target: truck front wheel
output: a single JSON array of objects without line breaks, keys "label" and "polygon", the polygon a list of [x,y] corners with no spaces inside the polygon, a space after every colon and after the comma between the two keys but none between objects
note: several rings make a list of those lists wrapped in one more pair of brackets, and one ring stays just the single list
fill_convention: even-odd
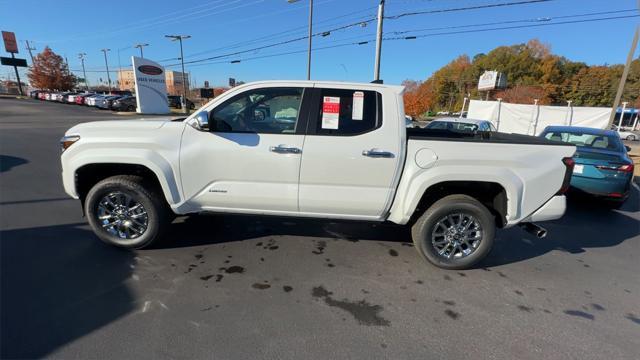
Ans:
[{"label": "truck front wheel", "polygon": [[488,209],[476,199],[466,195],[449,195],[435,202],[416,222],[412,228],[412,237],[416,248],[423,257],[435,266],[446,269],[468,269],[486,257],[493,245],[495,233],[495,222],[494,217]]},{"label": "truck front wheel", "polygon": [[103,241],[115,246],[133,249],[140,249],[148,246],[160,238],[171,221],[171,211],[163,200],[162,194],[154,191],[152,186],[146,185],[144,179],[138,176],[123,175],[110,177],[99,182],[90,190],[85,199],[85,213],[89,223],[96,235]]}]

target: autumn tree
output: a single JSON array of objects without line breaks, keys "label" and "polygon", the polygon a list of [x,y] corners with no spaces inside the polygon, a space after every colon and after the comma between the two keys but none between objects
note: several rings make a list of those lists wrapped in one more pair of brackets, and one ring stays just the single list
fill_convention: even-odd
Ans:
[{"label": "autumn tree", "polygon": [[71,90],[76,86],[77,80],[75,76],[71,74],[67,66],[62,57],[54,53],[48,46],[42,52],[34,57],[33,64],[28,73],[28,77],[32,86],[40,89],[55,90]]},{"label": "autumn tree", "polygon": [[410,80],[405,80],[402,84],[405,88],[404,97],[405,113],[415,118],[423,115],[429,110],[433,102],[433,92],[428,84],[418,82]]},{"label": "autumn tree", "polygon": [[535,100],[539,100],[538,104],[543,105],[548,104],[549,102],[548,98],[545,97],[545,91],[542,87],[525,85],[517,85],[517,86],[497,92],[495,96],[496,98],[500,98],[504,101],[509,103],[522,104],[534,104]]},{"label": "autumn tree", "polygon": [[[429,77],[421,81],[407,81],[404,85],[409,85],[405,94],[405,105],[407,114],[421,114],[427,109],[435,111],[444,110],[452,111],[460,108],[464,98],[468,93],[473,98],[484,98],[485,93],[480,93],[477,89],[478,79],[484,71],[495,70],[506,74],[508,88],[503,91],[492,91],[490,98],[494,99],[500,97],[507,101],[515,103],[533,103],[533,99],[539,99],[540,104],[566,105],[566,100],[572,100],[575,106],[611,106],[623,69],[622,65],[589,66],[585,63],[572,61],[564,57],[553,54],[549,45],[534,39],[527,43],[498,47],[486,53],[480,53],[470,58],[464,54],[436,71]],[[635,59],[632,63],[622,99],[636,106],[640,106],[640,59]],[[428,106],[420,102],[429,98]]]}]

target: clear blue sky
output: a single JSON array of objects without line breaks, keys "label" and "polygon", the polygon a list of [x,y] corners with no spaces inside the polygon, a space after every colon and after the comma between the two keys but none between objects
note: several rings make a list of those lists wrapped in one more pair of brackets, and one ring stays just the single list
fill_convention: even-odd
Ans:
[{"label": "clear blue sky", "polygon": [[[24,41],[29,40],[39,53],[47,44],[58,54],[67,56],[71,70],[81,69],[77,53],[86,52],[86,66],[90,83],[95,84],[98,78],[105,78],[102,48],[110,48],[109,63],[112,69],[130,64],[129,57],[139,52],[131,46],[137,43],[150,43],[144,50],[146,57],[157,61],[179,57],[179,45],[164,38],[164,34],[190,34],[192,38],[184,42],[185,59],[189,61],[265,45],[306,35],[307,28],[308,0],[290,4],[285,0],[131,0],[120,2],[61,0],[34,0],[0,1],[0,29],[15,32],[20,44],[20,57],[28,58]],[[473,32],[425,37],[414,40],[384,41],[381,76],[388,83],[399,83],[405,79],[423,79],[460,54],[472,55],[489,51],[497,46],[521,43],[536,38],[551,45],[553,53],[590,64],[624,63],[634,29],[640,18],[483,32]],[[556,0],[548,2],[517,6],[410,16],[385,20],[385,37],[395,37],[401,31],[563,16],[626,9],[638,9],[638,0]],[[266,79],[303,79],[306,75],[306,40],[216,60],[220,61],[243,60],[237,64],[222,63],[186,65],[199,86],[207,79],[212,85],[224,85],[229,77],[247,81]],[[326,80],[369,81],[373,78],[374,46],[372,41],[367,45],[350,46],[314,51],[312,65],[312,78]],[[315,0],[314,9],[315,33],[374,17],[378,0]],[[432,10],[508,2],[517,0],[387,0],[386,17],[416,11]],[[374,39],[375,35],[375,21],[364,27],[359,26],[333,32],[328,36],[314,38],[314,48]],[[402,36],[475,29],[464,28],[426,31],[402,34]],[[250,60],[256,57],[295,51],[304,51],[300,53]],[[4,66],[0,71],[0,79],[13,73],[13,69]],[[593,16],[589,18],[637,14],[631,13]],[[585,18],[565,18],[552,21],[571,21]],[[163,62],[168,66],[176,61]]]}]

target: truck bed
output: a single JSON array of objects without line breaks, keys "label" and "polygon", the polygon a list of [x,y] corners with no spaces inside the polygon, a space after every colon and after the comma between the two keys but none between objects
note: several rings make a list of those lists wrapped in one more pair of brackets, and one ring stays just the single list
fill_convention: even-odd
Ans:
[{"label": "truck bed", "polygon": [[487,132],[467,133],[436,129],[412,128],[407,128],[407,138],[410,140],[426,140],[449,141],[474,142],[499,143],[512,144],[537,145],[574,146],[568,143],[557,142],[534,136],[494,132]]}]

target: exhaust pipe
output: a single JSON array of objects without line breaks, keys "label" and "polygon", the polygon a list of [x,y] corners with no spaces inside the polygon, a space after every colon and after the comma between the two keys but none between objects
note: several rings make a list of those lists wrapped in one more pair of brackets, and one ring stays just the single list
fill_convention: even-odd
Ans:
[{"label": "exhaust pipe", "polygon": [[546,237],[547,233],[547,230],[533,223],[527,223],[522,223],[518,224],[520,228],[521,228],[525,231],[541,239]]}]

